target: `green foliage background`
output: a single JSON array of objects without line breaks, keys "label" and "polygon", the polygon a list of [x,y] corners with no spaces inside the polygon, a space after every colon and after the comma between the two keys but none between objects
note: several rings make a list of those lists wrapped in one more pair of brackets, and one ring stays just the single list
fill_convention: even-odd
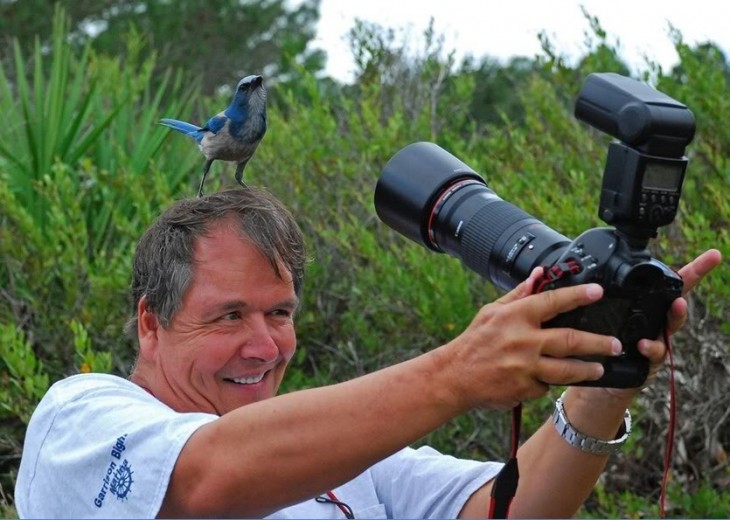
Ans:
[{"label": "green foliage background", "polygon": [[[451,258],[433,254],[395,234],[377,219],[371,197],[382,166],[400,148],[416,140],[433,140],[485,175],[492,190],[569,237],[597,225],[597,200],[608,138],[572,118],[572,101],[588,72],[628,72],[598,21],[585,14],[593,34],[578,65],[569,65],[543,37],[544,55],[535,60],[517,60],[504,66],[489,61],[456,63],[431,26],[425,31],[422,49],[408,55],[391,32],[360,22],[352,29],[351,42],[361,72],[353,85],[338,85],[300,67],[290,81],[267,84],[273,95],[269,131],[246,171],[247,181],[268,187],[292,209],[307,236],[310,255],[303,308],[298,316],[299,348],[284,391],[325,384],[357,376],[420,353],[449,340],[469,323],[477,308],[497,296],[497,290]],[[0,495],[3,516],[13,516],[12,493],[26,424],[36,403],[53,381],[83,370],[129,374],[135,347],[120,332],[131,308],[126,293],[133,250],[140,233],[170,200],[194,196],[202,161],[192,142],[155,125],[160,116],[196,120],[196,114],[212,114],[227,102],[226,97],[202,96],[200,84],[186,71],[158,66],[156,53],[132,32],[123,51],[108,55],[91,46],[67,46],[70,24],[58,13],[49,52],[39,41],[31,51],[18,43],[0,71],[0,109],[7,123],[0,128]],[[723,264],[690,299],[690,322],[675,339],[680,416],[669,496],[671,517],[730,517],[728,450],[730,442],[727,396],[730,270]],[[711,246],[730,256],[730,164],[730,110],[728,60],[711,44],[689,47],[676,32],[672,37],[681,63],[670,72],[650,63],[639,76],[692,108],[698,123],[679,215],[651,246],[656,256],[677,267]],[[666,373],[643,394],[635,414],[638,424],[629,448],[613,460],[581,514],[590,517],[656,517],[666,428]],[[453,421],[423,440],[458,456],[501,459],[507,454],[508,416],[480,410]],[[550,401],[529,403],[524,418],[527,436],[547,417]],[[232,184],[233,168],[216,162],[207,190]]]}]

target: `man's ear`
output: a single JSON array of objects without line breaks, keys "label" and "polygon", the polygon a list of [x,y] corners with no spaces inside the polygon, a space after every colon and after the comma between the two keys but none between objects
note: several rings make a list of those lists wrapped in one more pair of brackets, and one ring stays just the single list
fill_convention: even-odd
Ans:
[{"label": "man's ear", "polygon": [[138,335],[140,350],[140,356],[144,358],[148,358],[153,355],[158,344],[158,333],[161,326],[156,314],[148,308],[146,296],[143,296],[138,303]]}]

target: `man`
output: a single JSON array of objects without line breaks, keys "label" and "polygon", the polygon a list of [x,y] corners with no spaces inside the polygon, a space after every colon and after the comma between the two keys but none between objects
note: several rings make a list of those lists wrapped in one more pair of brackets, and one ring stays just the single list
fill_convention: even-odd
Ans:
[{"label": "man", "polygon": [[[275,396],[296,346],[294,318],[301,293],[305,261],[302,235],[288,211],[266,191],[248,187],[175,203],[146,231],[135,254],[132,293],[136,306],[129,326],[139,341],[139,354],[130,381],[104,374],[76,375],[54,385],[37,409],[29,425],[15,494],[20,517],[233,517],[347,518],[485,517],[491,486],[501,464],[458,460],[426,448],[414,451],[407,446],[451,419],[474,408],[507,408],[545,394],[549,384],[563,385],[602,376],[602,365],[575,359],[574,355],[616,355],[622,350],[618,340],[574,329],[541,329],[540,324],[559,313],[596,301],[602,294],[601,286],[590,284],[529,295],[539,269],[519,287],[479,311],[470,326],[454,340],[423,355],[343,383]],[[569,387],[561,404],[571,430],[592,440],[586,452],[565,441],[550,420],[519,449],[520,481],[511,511],[514,516],[570,517],[585,499],[605,465],[608,452],[621,443],[625,411],[638,390]],[[714,249],[700,256],[681,271],[687,292],[721,260]],[[642,340],[638,348],[658,367],[666,351],[661,341]],[[677,299],[670,310],[670,331],[675,332],[685,318],[685,300]]]}]

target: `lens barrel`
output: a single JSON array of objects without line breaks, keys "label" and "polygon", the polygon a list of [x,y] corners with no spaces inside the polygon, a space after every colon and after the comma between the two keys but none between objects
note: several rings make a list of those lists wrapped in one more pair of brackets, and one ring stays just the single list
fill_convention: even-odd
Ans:
[{"label": "lens barrel", "polygon": [[393,229],[412,240],[436,251],[444,252],[431,242],[428,235],[428,223],[434,205],[442,193],[457,181],[470,179],[485,184],[480,176],[464,163],[435,144],[427,142],[417,142],[407,146],[394,155],[384,168],[382,174],[377,183],[374,196],[375,209],[380,219]]},{"label": "lens barrel", "polygon": [[375,190],[375,208],[380,219],[393,229],[414,241],[432,250],[445,253],[460,259],[466,266],[502,289],[511,289],[527,277],[533,268],[539,265],[550,265],[572,241],[550,228],[524,211],[498,197],[475,171],[451,154],[433,143],[419,142],[407,146],[395,154],[384,168]]}]

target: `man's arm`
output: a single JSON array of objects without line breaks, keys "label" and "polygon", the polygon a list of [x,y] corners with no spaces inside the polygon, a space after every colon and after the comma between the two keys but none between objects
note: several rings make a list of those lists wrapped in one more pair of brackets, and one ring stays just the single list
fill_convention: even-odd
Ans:
[{"label": "man's arm", "polygon": [[503,298],[482,308],[469,326],[458,338],[421,356],[341,384],[283,395],[241,407],[193,433],[179,456],[159,516],[223,516],[258,517],[319,494],[357,476],[371,465],[413,442],[454,417],[476,407],[509,408],[517,402],[543,395],[548,387],[543,383],[562,384],[601,377],[601,364],[557,358],[579,355],[610,355],[614,339],[587,332],[540,328],[540,323],[561,312],[596,301],[602,294],[601,288],[594,284],[566,288],[527,297],[524,283]]},{"label": "man's arm", "polygon": [[[174,470],[160,516],[225,516],[258,517],[321,493],[355,477],[370,466],[416,440],[456,416],[474,408],[509,408],[520,402],[546,394],[548,384],[562,385],[602,376],[602,365],[571,359],[579,355],[609,356],[615,353],[616,339],[572,329],[541,329],[540,324],[562,312],[594,302],[602,296],[602,289],[594,284],[564,288],[526,297],[525,283],[501,299],[482,308],[467,329],[453,341],[416,358],[344,383],[287,394],[242,407],[199,429],[183,449]],[[551,427],[544,426],[520,450],[522,477],[512,510],[519,516],[571,516],[584,500],[604,466],[605,458],[583,453],[567,445]],[[594,437],[613,439],[633,393],[576,387],[566,395],[566,412],[576,428]],[[685,269],[701,278],[715,264],[702,256]],[[644,353],[659,360],[665,351],[661,342],[643,342]],[[674,313],[683,304],[674,302],[673,328],[685,318]],[[688,275],[685,282],[691,288],[693,277]]]}]

